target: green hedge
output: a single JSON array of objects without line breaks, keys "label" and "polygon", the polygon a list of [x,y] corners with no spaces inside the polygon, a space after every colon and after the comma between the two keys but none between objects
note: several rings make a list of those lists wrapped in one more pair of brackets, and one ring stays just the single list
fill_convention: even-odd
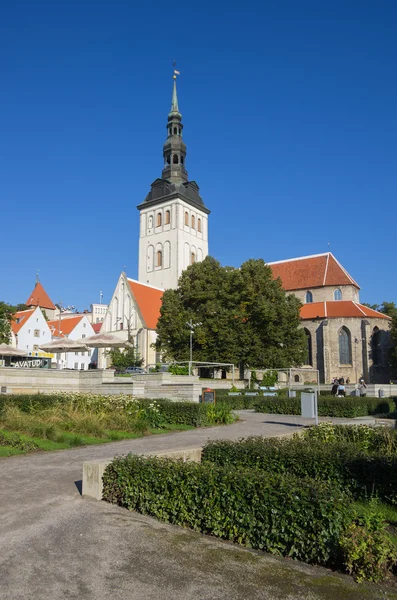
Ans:
[{"label": "green hedge", "polygon": [[[225,424],[233,422],[234,418],[231,414],[231,408],[223,405],[217,405],[187,402],[175,402],[163,399],[156,400],[156,402],[161,414],[167,423],[174,424],[183,424],[198,427],[202,427],[217,424]],[[150,400],[140,400],[140,403],[143,407],[152,401]]]},{"label": "green hedge", "polygon": [[[386,414],[395,411],[395,403],[393,399],[385,399],[365,397],[361,398],[355,397],[336,398],[332,396],[320,396],[318,399],[318,416],[341,417],[351,418],[378,414]],[[300,399],[296,398],[257,398],[253,408],[259,412],[271,414],[301,415],[301,406]]]},{"label": "green hedge", "polygon": [[103,499],[132,510],[151,515],[161,520],[272,553],[323,565],[335,556],[340,535],[350,518],[349,497],[338,485],[317,481],[299,480],[292,476],[269,475],[255,469],[222,468],[210,463],[196,464],[157,458],[129,455],[125,457],[118,457],[106,468],[103,478]]},{"label": "green hedge", "polygon": [[[225,424],[233,422],[234,418],[231,413],[231,407],[223,405],[215,405],[186,402],[175,402],[164,399],[158,399],[156,404],[166,423],[173,424],[180,424],[201,427],[216,424]],[[63,402],[65,398],[60,394],[22,394],[20,395],[4,395],[0,396],[0,415],[6,404],[15,406],[24,412],[30,413],[35,411],[47,409]],[[146,408],[154,401],[151,399],[139,399],[139,407]]]},{"label": "green hedge", "polygon": [[354,444],[341,441],[327,444],[319,440],[308,440],[297,438],[287,440],[253,437],[234,442],[225,440],[210,442],[203,448],[202,462],[210,462],[222,467],[229,466],[236,468],[256,468],[268,473],[291,474],[299,478],[312,478],[340,484],[350,489],[356,498],[367,497],[374,493],[387,502],[397,505],[397,456],[386,457],[380,452],[369,454],[355,447]]}]

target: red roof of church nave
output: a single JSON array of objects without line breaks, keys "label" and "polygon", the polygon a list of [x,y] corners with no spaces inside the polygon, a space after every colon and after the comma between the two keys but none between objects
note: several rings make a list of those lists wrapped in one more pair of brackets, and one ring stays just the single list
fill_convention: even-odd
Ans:
[{"label": "red roof of church nave", "polygon": [[353,285],[359,289],[358,285],[330,252],[327,253],[268,263],[272,270],[274,278],[280,277],[284,289],[288,291],[328,286]]},{"label": "red roof of church nave", "polygon": [[132,292],[135,298],[143,320],[145,322],[147,329],[156,329],[158,320],[160,316],[161,301],[164,290],[145,284],[136,281],[128,278],[128,281]]},{"label": "red roof of church nave", "polygon": [[[63,337],[69,335],[84,317],[84,315],[77,315],[74,317],[61,318],[60,327],[59,326],[59,319],[48,321],[48,325],[54,337]],[[59,334],[59,330],[60,328],[61,336]]]}]

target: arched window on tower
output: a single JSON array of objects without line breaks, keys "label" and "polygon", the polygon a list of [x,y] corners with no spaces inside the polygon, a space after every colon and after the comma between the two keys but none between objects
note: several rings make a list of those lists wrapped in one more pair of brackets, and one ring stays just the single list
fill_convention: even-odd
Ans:
[{"label": "arched window on tower", "polygon": [[157,213],[157,227],[161,226],[162,224],[162,215],[159,211],[159,213]]},{"label": "arched window on tower", "polygon": [[189,226],[189,215],[187,211],[185,213],[185,225],[188,226]]},{"label": "arched window on tower", "polygon": [[191,226],[194,230],[195,228],[195,217],[196,216],[192,215],[191,220]]},{"label": "arched window on tower", "polygon": [[372,355],[372,359],[373,365],[379,365],[382,363],[381,356],[381,345],[380,332],[379,328],[375,326],[372,333],[371,343]]},{"label": "arched window on tower", "polygon": [[157,267],[161,267],[162,265],[162,253],[159,249],[159,251],[157,251]]},{"label": "arched window on tower", "polygon": [[351,337],[350,332],[344,325],[340,330],[338,335],[339,341],[339,361],[341,365],[347,364],[351,364],[351,355],[352,357],[351,348]]},{"label": "arched window on tower", "polygon": [[175,154],[173,156],[173,164],[178,164],[178,156],[179,155]]},{"label": "arched window on tower", "polygon": [[182,155],[181,157],[180,161],[181,159],[181,163],[183,166],[184,162],[184,158]]},{"label": "arched window on tower", "polygon": [[169,134],[171,137],[172,133],[172,127],[169,127]]},{"label": "arched window on tower", "polygon": [[306,293],[305,300],[306,303],[312,303],[313,301],[313,295],[311,291],[307,291]]},{"label": "arched window on tower", "polygon": [[195,252],[191,252],[191,264],[194,264],[196,261],[196,257]]},{"label": "arched window on tower", "polygon": [[339,288],[334,290],[334,299],[335,301],[339,301],[342,300],[342,293],[340,289]]},{"label": "arched window on tower", "polygon": [[165,225],[166,225],[170,224],[170,211],[168,210],[166,210],[165,215]]},{"label": "arched window on tower", "polygon": [[306,337],[306,362],[305,364],[313,366],[312,357],[312,340],[310,331],[308,329],[304,328],[304,332]]},{"label": "arched window on tower", "polygon": [[198,232],[201,232],[202,231],[201,226],[201,220],[202,219],[198,218],[197,227]]},{"label": "arched window on tower", "polygon": [[166,160],[168,165],[170,165],[171,161],[171,155],[167,155],[167,156]]},{"label": "arched window on tower", "polygon": [[174,131],[173,129],[174,135],[177,135],[177,127],[174,127]]}]

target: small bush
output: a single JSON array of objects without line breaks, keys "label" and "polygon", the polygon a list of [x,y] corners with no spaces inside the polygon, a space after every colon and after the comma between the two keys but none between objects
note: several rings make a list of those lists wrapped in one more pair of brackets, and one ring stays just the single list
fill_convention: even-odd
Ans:
[{"label": "small bush", "polygon": [[372,499],[365,508],[361,508],[354,516],[354,520],[347,528],[341,537],[340,542],[344,565],[347,571],[359,582],[366,580],[374,582],[382,581],[397,564],[397,547],[386,530],[387,525],[380,510],[376,499]]},{"label": "small bush", "polygon": [[328,483],[299,480],[292,476],[269,475],[254,469],[223,468],[209,463],[197,464],[150,457],[129,456],[116,458],[106,469],[103,479],[103,499],[142,513],[154,516],[161,520],[186,527],[268,552],[314,563],[325,564],[336,554],[340,535],[349,520],[348,497],[338,486]]}]

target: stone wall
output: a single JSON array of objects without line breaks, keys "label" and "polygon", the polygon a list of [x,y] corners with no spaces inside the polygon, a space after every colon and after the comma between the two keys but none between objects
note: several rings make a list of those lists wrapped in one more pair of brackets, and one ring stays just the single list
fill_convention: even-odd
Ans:
[{"label": "stone wall", "polygon": [[342,293],[342,300],[351,300],[359,303],[359,290],[353,285],[343,285],[341,286],[324,286],[316,288],[309,288],[302,290],[295,290],[287,292],[292,293],[304,304],[306,303],[306,292],[311,291],[313,298],[313,302],[334,301],[334,292],[336,289],[340,289]]},{"label": "stone wall", "polygon": [[[379,383],[388,383],[390,375],[386,366],[387,349],[389,341],[389,322],[380,318],[368,318],[362,319],[355,317],[348,318],[334,318],[302,321],[302,326],[309,331],[311,335],[313,368],[320,370],[320,382],[325,383],[330,383],[334,377],[339,377],[349,378],[352,383],[356,383],[363,376],[366,382]],[[351,359],[349,364],[340,364],[339,355],[339,333],[342,327],[346,328],[350,335]],[[384,333],[379,339],[378,353],[382,358],[383,364],[375,367],[372,338],[375,328]]]}]

